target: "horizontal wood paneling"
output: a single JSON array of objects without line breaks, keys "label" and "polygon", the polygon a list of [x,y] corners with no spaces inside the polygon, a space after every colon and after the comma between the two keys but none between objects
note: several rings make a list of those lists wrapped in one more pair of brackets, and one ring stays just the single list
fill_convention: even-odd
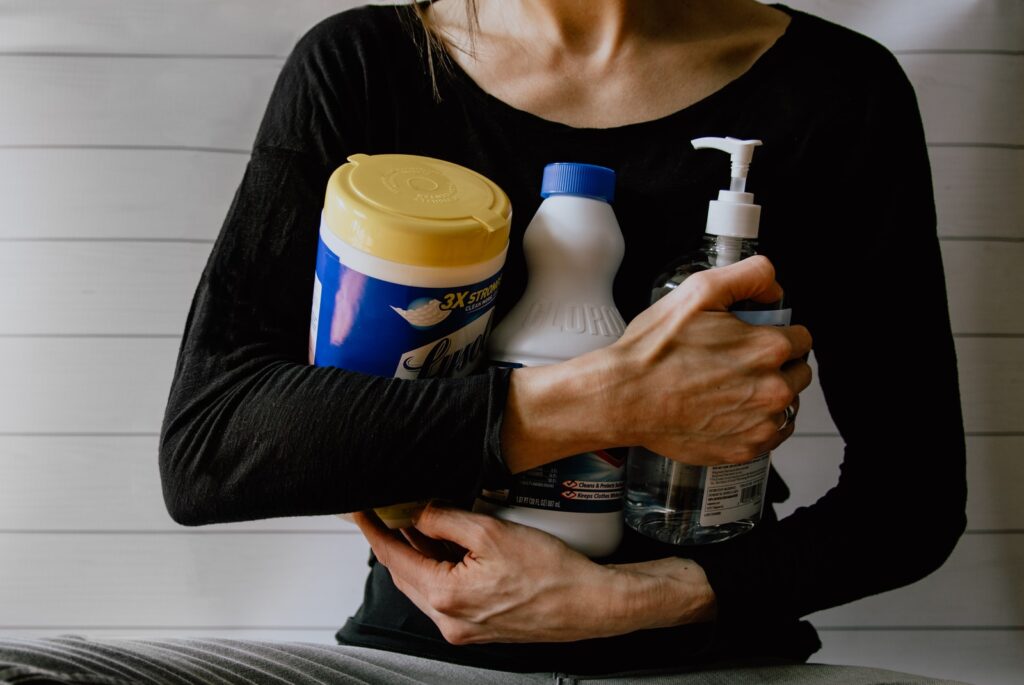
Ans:
[{"label": "horizontal wood paneling", "polygon": [[163,535],[48,535],[0,534],[0,559],[17,559],[17,563],[0,566],[0,635],[6,626],[167,626],[340,626],[359,604],[369,548],[359,533],[332,535],[291,533],[287,534]]},{"label": "horizontal wood paneling", "polygon": [[101,339],[14,339],[0,339],[0,359],[4,360],[4,381],[0,386],[0,433],[50,432],[65,433],[153,433],[158,432],[168,393],[179,344],[179,340]]},{"label": "horizontal wood paneling", "polygon": [[945,272],[951,322],[953,333],[1024,334],[1024,260],[1024,243],[960,241],[944,241],[941,245]]},{"label": "horizontal wood paneling", "polygon": [[[1024,530],[1024,500],[1019,495],[1020,483],[1024,482],[1024,436],[969,436],[967,440],[968,530],[977,531],[1010,530]],[[843,440],[838,437],[823,437],[795,436],[773,453],[773,463],[790,488],[791,495],[788,501],[775,508],[780,517],[788,515],[800,507],[812,504],[838,482],[840,465],[843,457]]]},{"label": "horizontal wood paneling", "polygon": [[[152,432],[158,431],[178,347],[177,340],[103,339],[42,339],[0,338],[0,359],[8,360],[5,383],[0,386],[0,433],[49,432],[93,433]],[[977,432],[1024,432],[1024,339],[961,338],[957,342],[960,359],[960,380],[967,431]],[[815,383],[803,395],[798,427],[802,433],[830,433],[835,431],[820,394],[819,386]],[[100,391],[106,401],[95,401]]]},{"label": "horizontal wood paneling", "polygon": [[935,630],[833,631],[820,632],[824,648],[810,659],[816,663],[845,664],[887,669],[949,680],[961,681],[978,685],[1019,685],[1024,673],[1024,630]]},{"label": "horizontal wood paneling", "polygon": [[[93,334],[113,335],[136,334],[178,335],[182,331],[192,295],[211,248],[208,244],[134,242],[6,242],[0,250],[0,335]],[[957,333],[1024,334],[1024,270],[1018,267],[1024,262],[1024,243],[949,241],[942,243],[953,329]]]},{"label": "horizontal wood paneling", "polygon": [[[2,568],[0,635],[8,625],[29,628],[36,626],[190,626],[325,626],[338,624],[357,607],[365,574],[366,544],[358,534],[323,535],[298,533],[281,534],[83,535],[29,535],[0,533],[0,558],[19,560]],[[918,625],[949,626],[1016,626],[1024,596],[1024,589],[1017,580],[1024,572],[1024,535],[970,535],[964,537],[946,566],[914,586],[813,615],[814,623],[825,626],[895,626]]]},{"label": "horizontal wood paneling", "polygon": [[[298,36],[323,17],[362,3],[355,0],[295,0],[285,5],[273,0],[176,0],[174,4],[152,0],[77,0],[71,5],[61,0],[4,0],[0,5],[5,20],[0,26],[0,51],[45,51],[97,53],[192,54],[224,55],[285,54]],[[788,5],[834,21],[870,36],[894,50],[928,50],[937,48],[967,50],[1024,50],[1024,13],[1018,0],[985,0],[979,3],[962,0],[929,0],[927,12],[914,0],[791,0]]]},{"label": "horizontal wood paneling", "polygon": [[[157,437],[0,436],[0,531],[126,531],[183,532],[182,528],[172,521],[164,509],[156,463]],[[1024,530],[1024,501],[1017,494],[1024,477],[1024,436],[968,437],[968,517],[970,530]],[[810,505],[837,482],[844,444],[839,437],[795,436],[773,454],[773,461],[791,490],[791,499],[777,508],[780,515],[787,515],[800,506]],[[354,529],[350,524],[331,516],[276,519],[202,527],[199,532],[316,530],[331,532]]]},{"label": "horizontal wood paneling", "polygon": [[965,54],[910,54],[900,56],[900,61],[915,88],[923,119],[926,137],[929,143],[974,143],[1024,146],[1024,87],[1024,58],[1019,55]]},{"label": "horizontal wood paneling", "polygon": [[[98,58],[7,56],[0,59],[0,80],[7,94],[19,106],[0,109],[0,145],[128,145],[247,149],[251,146],[281,61],[225,58],[215,60],[102,57]],[[930,143],[967,143],[1024,144],[1024,133],[1018,123],[1024,116],[1024,62],[1019,56],[966,54],[904,55],[900,59],[917,90]]]},{"label": "horizontal wood paneling", "polygon": [[[184,150],[0,149],[0,204],[6,215],[0,226],[0,238],[68,238],[214,239],[245,169],[247,156]],[[939,218],[940,236],[1024,238],[1024,193],[1017,192],[1020,178],[1024,178],[1024,150],[984,148],[934,147],[930,150]]]},{"label": "horizontal wood paneling", "polygon": [[[184,532],[182,528],[171,519],[164,508],[157,465],[157,437],[36,437],[0,436],[0,531],[125,531]],[[332,516],[298,517],[205,526],[196,532],[250,531],[352,531],[354,526]]]},{"label": "horizontal wood paneling", "polygon": [[1017,0],[930,0],[924,5],[918,0],[788,0],[787,5],[822,17],[870,36],[893,50],[1024,50],[1024,6]]},{"label": "horizontal wood paneling", "polygon": [[1024,193],[1019,192],[1021,181],[1024,177],[1024,149],[945,147],[933,147],[928,151],[931,162],[940,236],[971,237],[991,237],[1024,239]]},{"label": "horizontal wood paneling", "polygon": [[18,103],[17,107],[0,107],[0,145],[101,146],[131,145],[250,149],[281,64],[281,60],[219,59],[215,60],[102,57],[97,58],[10,56],[0,58],[0,83],[4,83],[5,101]]},{"label": "horizontal wood paneling", "polygon": [[285,55],[304,32],[322,18],[364,3],[357,0],[294,0],[284,3],[274,0],[175,0],[77,0],[69,4],[66,0],[2,0],[0,7],[4,20],[0,25],[0,52],[42,52],[223,55]]},{"label": "horizontal wood paneling", "polygon": [[957,341],[959,376],[965,426],[967,431],[978,432],[1024,432],[1024,339],[998,339],[964,338]]},{"label": "horizontal wood paneling", "polygon": [[0,205],[5,213],[0,225],[0,238],[75,239],[104,238],[213,240],[218,232],[248,161],[248,154],[228,154],[186,150],[0,149]]},{"label": "horizontal wood paneling", "polygon": [[1024,436],[967,437],[968,508],[968,528],[975,530],[1024,530],[1024,498],[1020,498],[1020,487],[1024,480]]},{"label": "horizontal wood paneling", "polygon": [[[1024,585],[1019,581],[1024,575],[1024,534],[1007,534],[995,535],[977,534],[964,536],[945,565],[924,579],[912,585],[811,615],[811,619],[815,626],[871,626],[888,627],[911,626],[965,626],[1018,627],[1024,606]],[[903,522],[894,530],[878,534],[913,535],[913,524],[927,525],[926,512],[920,522]],[[883,557],[877,563],[887,563]]]},{"label": "horizontal wood paneling", "polygon": [[0,334],[181,334],[195,288],[210,251],[210,244],[101,242],[6,242],[0,249]]}]

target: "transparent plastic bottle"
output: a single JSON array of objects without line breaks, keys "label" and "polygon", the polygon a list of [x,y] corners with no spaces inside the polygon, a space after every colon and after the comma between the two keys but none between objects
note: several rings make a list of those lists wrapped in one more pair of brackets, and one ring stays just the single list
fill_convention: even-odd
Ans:
[{"label": "transparent plastic bottle", "polygon": [[[625,519],[627,525],[644,535],[670,544],[693,545],[713,543],[735,537],[753,528],[760,521],[770,465],[770,453],[763,454],[748,463],[705,467],[688,465],[665,457],[641,447],[633,447],[628,456]],[[695,148],[709,147],[729,152],[733,158],[733,177],[730,190],[721,192],[717,201],[710,204],[707,232],[701,250],[682,258],[657,279],[652,290],[652,303],[667,295],[694,273],[731,264],[756,254],[760,206],[753,204],[753,196],[745,191],[746,174],[754,148],[760,141],[708,138],[694,141]],[[767,305],[746,300],[731,308],[738,318],[755,325],[788,325],[791,312],[780,302]]]},{"label": "transparent plastic bottle", "polygon": [[[754,527],[760,521],[771,454],[765,454],[746,464],[711,467],[692,466],[672,460],[640,447],[630,448],[627,464],[626,524],[646,536],[671,544],[705,544],[732,538]],[[756,241],[719,236],[706,236],[702,250],[658,278],[652,291],[652,303],[668,294],[694,273],[740,260],[756,254]],[[789,320],[782,301],[768,305],[748,301],[737,304],[732,311],[749,323],[758,324]]]}]

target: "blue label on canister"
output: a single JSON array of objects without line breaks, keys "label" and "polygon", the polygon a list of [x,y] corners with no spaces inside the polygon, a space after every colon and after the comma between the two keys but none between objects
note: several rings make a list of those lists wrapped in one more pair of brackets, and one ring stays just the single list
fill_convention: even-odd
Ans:
[{"label": "blue label on canister", "polygon": [[476,368],[484,353],[489,324],[501,279],[500,270],[483,281],[462,286],[440,288],[411,286],[374,278],[346,266],[321,238],[318,249],[310,332],[310,362],[319,366],[333,366],[375,375],[411,379],[468,375]]}]

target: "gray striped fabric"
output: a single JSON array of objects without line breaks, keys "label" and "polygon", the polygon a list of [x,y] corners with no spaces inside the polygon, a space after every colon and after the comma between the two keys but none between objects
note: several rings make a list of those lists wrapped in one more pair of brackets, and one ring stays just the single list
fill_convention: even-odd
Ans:
[{"label": "gray striped fabric", "polygon": [[289,685],[324,685],[358,683],[370,685],[408,685],[421,684],[528,685],[532,684],[571,685],[594,682],[610,685],[654,684],[659,685],[741,685],[770,684],[803,685],[961,685],[953,681],[939,680],[876,669],[811,664],[716,669],[689,673],[640,673],[586,678],[554,673],[519,674],[468,667],[372,649],[296,642],[266,642],[219,639],[90,639],[74,636],[40,639],[0,639],[0,685],[67,683],[103,685],[177,685],[181,684],[242,685],[284,684]]}]

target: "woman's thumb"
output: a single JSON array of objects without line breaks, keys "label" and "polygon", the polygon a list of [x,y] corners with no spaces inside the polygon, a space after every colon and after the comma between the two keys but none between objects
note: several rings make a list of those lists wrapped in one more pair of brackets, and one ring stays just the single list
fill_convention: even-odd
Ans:
[{"label": "woman's thumb", "polygon": [[728,266],[717,268],[697,274],[703,281],[700,294],[702,308],[706,310],[726,311],[736,303],[745,300],[752,300],[764,303],[776,302],[782,298],[783,292],[781,287],[775,280],[775,269],[765,256],[755,255]]},{"label": "woman's thumb", "polygon": [[414,524],[417,530],[431,538],[453,542],[467,550],[478,551],[486,542],[486,530],[496,522],[492,517],[452,507],[433,501],[415,517]]}]

